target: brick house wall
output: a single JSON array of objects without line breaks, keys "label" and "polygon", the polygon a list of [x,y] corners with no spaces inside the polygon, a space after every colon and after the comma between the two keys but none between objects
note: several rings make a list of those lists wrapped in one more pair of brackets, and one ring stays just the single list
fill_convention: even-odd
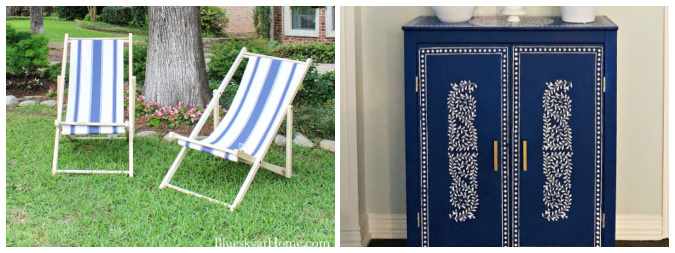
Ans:
[{"label": "brick house wall", "polygon": [[284,35],[284,16],[283,14],[284,10],[283,6],[274,6],[273,14],[274,18],[274,40],[278,41],[282,44],[306,44],[313,43],[317,42],[325,44],[330,44],[335,43],[335,37],[326,37],[326,24],[325,19],[326,9],[324,8],[317,9],[319,13],[318,22],[319,26],[319,37],[311,37],[289,36]]},{"label": "brick house wall", "polygon": [[237,36],[246,37],[255,37],[255,28],[253,24],[253,14],[254,6],[221,6],[226,10],[229,20],[228,26],[225,30],[226,32],[234,34]]}]

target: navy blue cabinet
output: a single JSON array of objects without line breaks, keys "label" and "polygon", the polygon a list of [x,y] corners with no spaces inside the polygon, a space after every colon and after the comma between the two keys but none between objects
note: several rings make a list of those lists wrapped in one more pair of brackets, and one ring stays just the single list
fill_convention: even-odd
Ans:
[{"label": "navy blue cabinet", "polygon": [[510,24],[498,18],[475,18],[469,23],[452,24],[442,23],[434,17],[419,17],[404,26],[405,46],[406,169],[408,240],[409,246],[614,246],[616,118],[616,26],[607,17],[598,17],[594,23],[579,25],[562,23],[560,18],[529,18],[521,24]]}]

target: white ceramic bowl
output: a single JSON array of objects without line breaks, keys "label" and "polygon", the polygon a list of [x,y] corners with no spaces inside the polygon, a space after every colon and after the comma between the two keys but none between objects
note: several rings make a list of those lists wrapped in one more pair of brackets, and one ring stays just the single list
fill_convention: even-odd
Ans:
[{"label": "white ceramic bowl", "polygon": [[473,16],[476,10],[477,6],[436,6],[432,7],[438,19],[443,22],[450,23],[457,23],[469,21]]},{"label": "white ceramic bowl", "polygon": [[574,23],[589,23],[595,21],[595,15],[596,7],[592,6],[561,6],[561,14],[563,22]]}]

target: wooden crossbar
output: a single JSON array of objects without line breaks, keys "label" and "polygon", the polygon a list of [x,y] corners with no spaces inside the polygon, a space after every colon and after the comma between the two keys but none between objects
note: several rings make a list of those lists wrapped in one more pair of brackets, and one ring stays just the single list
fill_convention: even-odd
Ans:
[{"label": "wooden crossbar", "polygon": [[252,56],[263,58],[267,58],[272,59],[289,62],[299,63],[301,64],[305,64],[308,62],[294,60],[283,58],[276,57],[258,54],[247,52],[245,52],[243,56],[245,58],[249,58]]},{"label": "wooden crossbar", "polygon": [[129,37],[115,37],[97,38],[79,38],[71,37],[73,38],[68,38],[68,42],[72,42],[74,40],[122,40],[126,43],[128,43],[130,41]]},{"label": "wooden crossbar", "polygon": [[188,142],[197,144],[206,147],[217,150],[236,155],[236,151],[220,147],[207,143],[193,139],[188,138],[177,134],[173,132],[170,132],[168,137],[181,140]]},{"label": "wooden crossbar", "polygon": [[128,137],[72,137],[72,139],[79,140],[98,140],[115,139],[125,139]]},{"label": "wooden crossbar", "polygon": [[121,126],[128,127],[128,122],[122,123],[110,123],[92,122],[58,122],[57,121],[58,125],[62,125],[81,126]]},{"label": "wooden crossbar", "polygon": [[203,198],[215,203],[221,204],[229,208],[231,208],[231,205],[227,203],[208,197],[189,190],[181,188],[177,186],[169,184],[165,185],[170,188],[178,191],[184,193],[195,196],[199,198]]}]

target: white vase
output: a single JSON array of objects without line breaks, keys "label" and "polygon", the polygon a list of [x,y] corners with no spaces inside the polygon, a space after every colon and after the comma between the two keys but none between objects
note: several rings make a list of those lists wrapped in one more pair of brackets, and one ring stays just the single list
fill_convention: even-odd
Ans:
[{"label": "white vase", "polygon": [[589,23],[595,21],[595,15],[596,7],[592,6],[561,6],[561,14],[563,22],[574,23]]},{"label": "white vase", "polygon": [[502,13],[502,14],[507,16],[507,21],[510,22],[515,23],[520,22],[520,16],[524,16],[527,12],[521,7],[523,6],[506,6]]},{"label": "white vase", "polygon": [[434,6],[433,9],[438,19],[443,22],[450,23],[457,23],[469,21],[473,16],[476,10],[477,6]]}]

